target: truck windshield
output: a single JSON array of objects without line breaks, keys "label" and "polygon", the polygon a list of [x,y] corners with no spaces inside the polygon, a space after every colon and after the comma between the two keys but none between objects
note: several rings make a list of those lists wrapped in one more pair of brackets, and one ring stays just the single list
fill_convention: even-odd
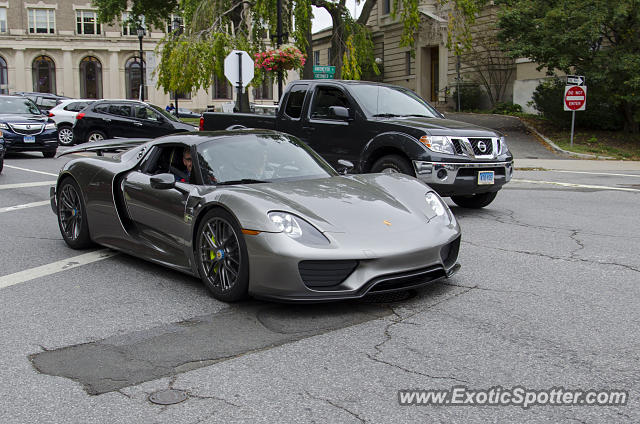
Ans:
[{"label": "truck windshield", "polygon": [[26,98],[20,97],[10,98],[12,97],[2,97],[0,100],[0,114],[22,114],[41,115],[42,113],[34,103],[30,100]]},{"label": "truck windshield", "polygon": [[275,133],[248,133],[224,137],[203,143],[198,148],[198,163],[202,172],[204,182],[209,185],[244,184],[331,177],[337,174],[330,166],[306,145],[293,137]]},{"label": "truck windshield", "polygon": [[353,84],[349,88],[366,114],[371,117],[404,117],[415,116],[419,117],[440,118],[440,114],[430,105],[412,91],[404,88],[386,86]]}]

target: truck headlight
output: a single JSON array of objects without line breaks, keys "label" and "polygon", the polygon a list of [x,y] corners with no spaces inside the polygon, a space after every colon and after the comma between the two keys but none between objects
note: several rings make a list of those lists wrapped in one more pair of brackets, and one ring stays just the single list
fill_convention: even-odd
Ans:
[{"label": "truck headlight", "polygon": [[438,153],[455,154],[455,152],[453,144],[449,138],[445,136],[425,136],[420,137],[420,142],[422,143],[430,150]]},{"label": "truck headlight", "polygon": [[500,155],[509,153],[508,145],[507,144],[504,136],[501,136],[500,139],[500,148],[499,153]]},{"label": "truck headlight", "polygon": [[330,242],[321,232],[312,225],[303,219],[287,212],[274,211],[268,213],[268,217],[280,232],[282,232],[291,238],[301,243],[309,245],[328,245]]}]

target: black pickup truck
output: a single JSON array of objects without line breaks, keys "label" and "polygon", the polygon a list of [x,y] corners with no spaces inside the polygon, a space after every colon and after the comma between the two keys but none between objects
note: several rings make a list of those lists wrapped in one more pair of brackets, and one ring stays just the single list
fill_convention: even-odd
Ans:
[{"label": "black pickup truck", "polygon": [[513,158],[502,135],[492,130],[447,119],[433,107],[410,90],[400,87],[369,82],[322,80],[298,80],[288,85],[275,116],[247,114],[204,113],[199,125],[202,131],[241,128],[267,128],[291,134],[303,140],[336,168],[345,168],[345,160],[354,163],[353,171],[358,173],[399,172],[414,176],[428,184],[442,196],[450,197],[459,207],[480,208],[491,203],[502,186],[512,178]]}]

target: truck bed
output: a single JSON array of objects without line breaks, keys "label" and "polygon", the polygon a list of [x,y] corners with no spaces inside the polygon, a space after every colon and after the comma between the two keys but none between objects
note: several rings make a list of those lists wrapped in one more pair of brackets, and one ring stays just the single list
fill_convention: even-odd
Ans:
[{"label": "truck bed", "polygon": [[203,126],[207,131],[220,130],[224,130],[234,125],[240,125],[249,128],[269,129],[274,130],[276,129],[276,116],[256,114],[246,113],[224,113],[208,112],[203,114]]}]

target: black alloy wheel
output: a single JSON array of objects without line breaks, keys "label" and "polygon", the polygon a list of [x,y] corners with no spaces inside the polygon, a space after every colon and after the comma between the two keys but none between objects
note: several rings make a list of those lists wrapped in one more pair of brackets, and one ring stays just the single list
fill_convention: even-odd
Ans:
[{"label": "black alloy wheel", "polygon": [[216,299],[227,302],[233,302],[247,298],[249,280],[247,247],[239,226],[232,215],[221,209],[214,209],[207,213],[202,220],[199,226],[196,239],[196,255],[199,273],[204,283]]},{"label": "black alloy wheel", "polygon": [[66,178],[60,185],[58,189],[57,208],[58,222],[61,233],[66,243],[73,249],[83,249],[91,246],[92,243],[90,239],[85,205],[82,196],[81,191],[76,182],[71,178]]}]

